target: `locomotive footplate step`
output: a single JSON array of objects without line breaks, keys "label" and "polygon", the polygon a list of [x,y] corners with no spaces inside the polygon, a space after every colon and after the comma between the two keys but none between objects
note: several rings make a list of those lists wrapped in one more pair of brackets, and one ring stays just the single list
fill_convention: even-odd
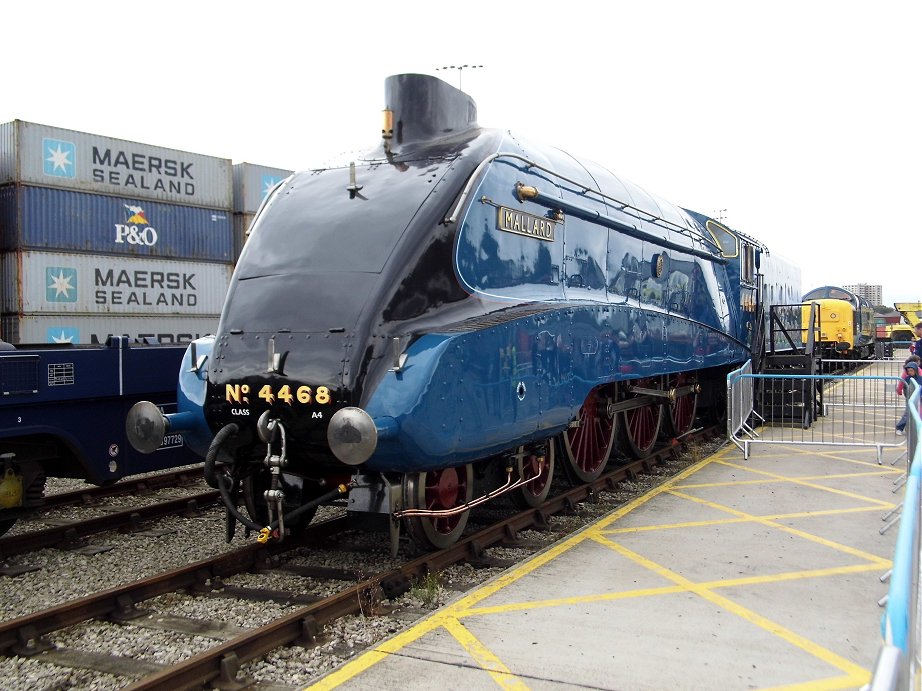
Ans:
[{"label": "locomotive footplate step", "polygon": [[878,600],[888,588],[878,579],[890,568],[897,530],[878,533],[882,517],[902,500],[892,493],[894,479],[904,472],[903,462],[890,466],[903,449],[887,449],[887,463],[878,466],[874,450],[855,448],[822,449],[766,444],[745,461],[739,448],[729,445],[654,490],[463,595],[420,622],[360,654],[308,688],[381,689],[494,688],[701,689],[741,689],[782,687],[858,689],[868,682],[881,639]]}]

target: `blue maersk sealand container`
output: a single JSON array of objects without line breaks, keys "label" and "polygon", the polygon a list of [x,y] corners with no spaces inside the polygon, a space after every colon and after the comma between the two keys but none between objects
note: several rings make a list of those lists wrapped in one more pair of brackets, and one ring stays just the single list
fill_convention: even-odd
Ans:
[{"label": "blue maersk sealand container", "polygon": [[232,215],[229,210],[211,209],[164,203],[128,197],[119,197],[15,184],[0,187],[0,251],[33,250],[88,253],[202,261],[232,262],[234,250]]}]

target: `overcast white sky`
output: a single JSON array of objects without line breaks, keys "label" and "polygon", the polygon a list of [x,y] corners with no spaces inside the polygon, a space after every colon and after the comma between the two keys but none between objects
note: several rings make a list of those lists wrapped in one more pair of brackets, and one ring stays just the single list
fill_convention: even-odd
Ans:
[{"label": "overcast white sky", "polygon": [[[318,166],[346,151],[372,148],[380,137],[384,77],[405,71],[438,75],[475,97],[482,126],[503,128],[591,160],[679,205],[717,216],[802,266],[804,291],[823,284],[882,283],[885,303],[922,300],[922,229],[914,211],[922,182],[921,5],[920,1],[779,0],[769,3],[703,0],[568,2],[331,2],[164,0],[149,3],[36,1],[5,4],[2,14],[3,89],[0,93],[0,122],[18,119],[275,167],[297,169]],[[477,69],[437,71],[437,66],[484,65]]]}]

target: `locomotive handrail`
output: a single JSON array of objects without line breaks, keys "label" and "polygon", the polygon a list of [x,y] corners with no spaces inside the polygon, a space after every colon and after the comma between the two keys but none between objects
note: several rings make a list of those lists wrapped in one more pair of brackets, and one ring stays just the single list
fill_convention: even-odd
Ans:
[{"label": "locomotive handrail", "polygon": [[[481,172],[491,163],[500,158],[513,158],[526,163],[528,168],[535,168],[577,187],[587,193],[594,194],[619,206],[621,211],[638,220],[654,224],[668,230],[673,230],[691,238],[696,238],[720,251],[720,249],[713,239],[635,206],[587,186],[583,183],[567,177],[518,154],[510,152],[496,152],[480,162],[469,178],[451,214],[444,219],[445,223],[455,223]],[[670,242],[644,232],[639,238],[660,244]],[[617,230],[642,232],[623,223],[616,226],[607,226]],[[707,253],[701,253],[703,257],[726,264],[726,260]],[[596,216],[585,220],[597,220],[601,222],[602,217],[593,212],[584,209],[584,213]],[[701,251],[676,245],[674,247],[694,254]]]},{"label": "locomotive handrail", "polygon": [[715,263],[728,264],[729,260],[722,257],[696,248],[684,246],[657,236],[604,216],[596,212],[559,198],[552,197],[536,190],[531,199],[549,208],[559,209],[580,218],[621,232],[630,236],[661,247],[696,256]]}]

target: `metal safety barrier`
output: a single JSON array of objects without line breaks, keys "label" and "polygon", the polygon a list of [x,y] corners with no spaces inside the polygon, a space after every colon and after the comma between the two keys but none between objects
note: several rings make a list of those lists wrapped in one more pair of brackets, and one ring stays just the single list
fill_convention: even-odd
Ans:
[{"label": "metal safety barrier", "polygon": [[878,464],[882,462],[883,449],[903,446],[906,438],[896,435],[895,426],[905,410],[905,398],[895,394],[903,364],[894,361],[866,361],[857,375],[753,374],[744,370],[750,363],[728,375],[728,436],[743,452],[747,460],[755,444],[853,446],[876,448]]},{"label": "metal safety barrier", "polygon": [[920,676],[920,646],[922,642],[919,607],[921,603],[919,571],[920,565],[920,535],[922,531],[922,449],[918,443],[922,429],[919,409],[921,389],[913,384],[913,392],[906,404],[909,417],[907,426],[910,462],[900,520],[900,524],[890,577],[890,585],[885,601],[886,609],[881,621],[882,643],[875,664],[871,682],[863,688],[869,691],[895,691],[899,689],[918,689],[922,683]]},{"label": "metal safety barrier", "polygon": [[748,360],[742,367],[729,373],[727,377],[727,397],[728,403],[727,426],[727,436],[732,439],[740,433],[750,436],[758,436],[749,423],[754,413],[754,383],[751,377],[743,378],[743,375],[752,375],[752,361]]}]

